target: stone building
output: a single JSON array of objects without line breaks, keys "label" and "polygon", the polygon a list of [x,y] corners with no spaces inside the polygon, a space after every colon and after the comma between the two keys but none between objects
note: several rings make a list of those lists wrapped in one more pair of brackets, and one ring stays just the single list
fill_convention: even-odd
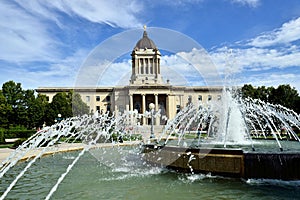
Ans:
[{"label": "stone building", "polygon": [[[161,68],[160,64],[161,54],[154,42],[148,37],[146,30],[144,30],[142,38],[135,45],[131,54],[132,62],[132,67],[131,78],[128,85],[111,87],[82,87],[78,88],[58,87],[54,88],[42,87],[36,89],[37,92],[48,96],[50,102],[57,92],[65,92],[73,90],[81,95],[82,99],[90,108],[92,112],[97,111],[123,112],[126,110],[131,111],[136,110],[140,113],[144,113],[149,110],[149,104],[152,103],[155,105],[155,110],[160,110],[162,118],[156,120],[155,124],[157,125],[166,123],[163,116],[165,116],[170,119],[175,117],[176,113],[190,102],[195,103],[202,101],[204,104],[210,101],[217,100],[221,98],[222,87],[192,86],[181,86],[171,85],[168,80],[163,80],[161,73]],[[148,120],[145,118],[141,119],[141,124],[148,124]]]}]

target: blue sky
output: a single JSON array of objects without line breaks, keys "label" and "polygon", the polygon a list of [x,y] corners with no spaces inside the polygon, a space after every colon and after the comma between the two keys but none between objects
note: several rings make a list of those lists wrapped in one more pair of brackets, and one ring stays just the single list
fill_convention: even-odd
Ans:
[{"label": "blue sky", "polygon": [[[299,0],[188,0],[162,0],[158,1],[148,0],[143,1],[133,0],[107,1],[85,0],[68,1],[60,0],[30,0],[26,1],[8,0],[1,0],[0,5],[0,84],[10,80],[22,83],[23,88],[34,89],[38,87],[74,86],[79,73],[88,57],[95,48],[115,35],[125,31],[136,30],[141,33],[135,40],[137,41],[142,36],[143,26],[164,28],[182,33],[199,43],[208,53],[222,77],[229,73],[235,85],[241,85],[248,83],[255,85],[276,86],[280,84],[290,84],[300,91],[300,4]],[[119,71],[130,71],[130,62],[126,56],[120,55],[120,59],[110,66],[115,76],[106,76],[104,85],[115,85]],[[176,69],[182,62],[169,55],[163,57],[165,67]],[[185,52],[186,59],[198,52]],[[176,55],[184,54],[178,51]],[[155,44],[160,48],[160,43]]]}]

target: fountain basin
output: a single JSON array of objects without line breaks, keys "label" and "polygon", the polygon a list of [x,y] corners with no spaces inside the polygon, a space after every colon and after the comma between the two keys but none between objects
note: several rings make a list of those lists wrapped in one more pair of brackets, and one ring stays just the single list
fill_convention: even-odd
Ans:
[{"label": "fountain basin", "polygon": [[167,146],[151,144],[144,145],[143,151],[145,160],[153,165],[162,166],[181,172],[202,173],[210,173],[215,175],[219,175],[231,177],[235,177],[247,179],[270,179],[293,180],[300,180],[300,156],[299,152],[286,152],[288,153],[280,152],[248,152],[242,149],[218,148],[209,148],[205,147],[201,148],[196,148],[172,146]]}]

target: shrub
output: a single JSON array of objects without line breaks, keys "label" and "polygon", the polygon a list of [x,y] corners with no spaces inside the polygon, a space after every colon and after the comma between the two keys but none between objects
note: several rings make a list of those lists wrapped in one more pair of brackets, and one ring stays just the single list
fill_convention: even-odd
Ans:
[{"label": "shrub", "polygon": [[5,130],[1,128],[0,129],[0,144],[4,144],[5,142],[5,135],[4,137]]},{"label": "shrub", "polygon": [[36,130],[27,130],[26,128],[14,127],[10,129],[5,131],[5,137],[8,138],[28,138],[35,133],[36,133]]},{"label": "shrub", "polygon": [[23,142],[27,140],[26,138],[21,138],[19,139],[15,142],[14,143],[12,147],[13,148],[18,148]]}]

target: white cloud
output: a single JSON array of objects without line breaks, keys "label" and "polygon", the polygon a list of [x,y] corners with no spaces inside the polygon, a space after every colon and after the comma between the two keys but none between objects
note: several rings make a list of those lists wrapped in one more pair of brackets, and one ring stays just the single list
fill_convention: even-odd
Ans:
[{"label": "white cloud", "polygon": [[136,16],[142,9],[142,4],[137,1],[127,0],[121,1],[115,0],[105,1],[83,0],[70,1],[64,0],[54,0],[46,2],[42,0],[36,0],[29,3],[24,1],[18,2],[22,7],[31,12],[40,16],[51,19],[57,21],[59,17],[55,16],[54,9],[72,16],[76,15],[81,17],[89,21],[97,23],[101,23],[116,27],[130,28],[137,27],[143,27]]},{"label": "white cloud", "polygon": [[73,54],[63,59],[58,63],[49,64],[41,63],[38,70],[30,70],[30,67],[12,67],[9,65],[6,67],[1,67],[0,80],[4,82],[11,80],[22,83],[22,87],[26,89],[33,89],[44,86],[54,87],[65,86],[69,86],[69,87],[74,85],[75,79],[79,69],[79,66],[82,61],[87,55],[88,52],[85,50],[79,50]]},{"label": "white cloud", "polygon": [[51,61],[58,56],[54,48],[54,47],[57,42],[53,39],[47,31],[46,25],[41,21],[25,11],[21,10],[15,5],[11,3],[7,3],[4,1],[0,1],[0,39],[1,43],[0,48],[0,60],[17,63],[21,62],[36,61]]},{"label": "white cloud", "polygon": [[271,86],[276,87],[283,84],[288,84],[300,91],[300,82],[299,75],[291,73],[287,73],[283,74],[281,73],[277,73],[273,72],[275,73],[260,73],[255,75],[244,77],[243,78],[238,81],[240,81],[239,83],[240,85],[247,84],[251,84],[255,86],[265,86],[269,87]]},{"label": "white cloud", "polygon": [[[223,83],[215,67],[204,50],[193,49],[189,52],[179,52],[175,54],[167,55],[163,55],[161,58],[161,73],[164,81],[169,80],[172,85],[219,85]],[[78,86],[94,86],[99,85],[104,86],[127,85],[129,82],[131,74],[131,59],[124,59],[123,61],[119,62],[112,63],[104,61],[95,66],[84,66],[77,80]],[[103,74],[98,73],[102,72]]]},{"label": "white cloud", "polygon": [[271,86],[277,86],[281,84],[290,84],[299,90],[300,88],[299,70],[296,70],[293,74],[292,72],[300,66],[300,48],[299,44],[300,34],[300,17],[283,24],[280,28],[274,30],[263,34],[247,41],[240,41],[236,43],[239,45],[232,45],[230,48],[226,47],[221,47],[211,52],[210,54],[220,72],[226,76],[231,76],[235,78],[237,84],[242,84],[249,83],[258,86],[262,85]]},{"label": "white cloud", "polygon": [[[169,6],[180,7],[182,10],[182,6],[183,6],[187,5],[192,4],[190,5],[202,3],[205,0],[161,0],[154,3],[159,4],[164,4]],[[153,3],[153,1],[149,0],[148,1],[148,5]]]},{"label": "white cloud", "polygon": [[295,19],[283,24],[280,28],[263,34],[249,41],[248,45],[254,46],[257,47],[265,47],[283,44],[288,44],[292,42],[296,41],[300,39],[300,17],[296,19]]},{"label": "white cloud", "polygon": [[60,59],[69,54],[69,52],[63,52],[62,49],[65,44],[53,34],[54,28],[56,33],[63,30],[57,30],[57,26],[62,28],[64,27],[61,12],[65,13],[71,17],[78,16],[95,23],[107,24],[114,27],[130,28],[142,26],[139,20],[136,16],[142,9],[142,5],[136,1],[102,1],[84,0],[73,1],[55,0],[46,2],[41,0],[33,0],[31,1],[0,1],[0,39],[1,43],[0,50],[0,60],[12,63],[34,62],[38,61],[47,62],[56,62]]},{"label": "white cloud", "polygon": [[243,5],[247,5],[251,7],[256,7],[260,4],[260,0],[231,0],[231,2]]},{"label": "white cloud", "polygon": [[273,68],[284,68],[296,66],[300,66],[300,58],[299,60],[300,52],[300,48],[292,46],[292,47],[279,48],[275,49],[259,48],[254,47],[246,48],[234,48],[230,50],[224,47],[217,50],[211,53],[212,58],[216,64],[219,70],[223,71],[230,68],[231,73],[237,73],[241,72],[246,69],[252,71],[265,70]]},{"label": "white cloud", "polygon": [[255,38],[248,41],[239,41],[237,46],[232,46],[231,49],[226,47],[221,47],[215,50],[210,53],[212,58],[216,64],[219,70],[225,73],[229,68],[231,73],[240,73],[244,71],[260,71],[274,69],[282,69],[296,66],[300,66],[300,46],[296,44],[300,38],[300,18],[296,19],[297,20],[292,20],[284,24],[278,29],[263,34]]},{"label": "white cloud", "polygon": [[130,78],[131,74],[131,60],[124,60],[121,62],[113,63],[107,67],[103,74],[101,76],[99,80],[96,84],[103,86],[106,85],[106,86],[123,85],[128,85],[129,83]]}]

